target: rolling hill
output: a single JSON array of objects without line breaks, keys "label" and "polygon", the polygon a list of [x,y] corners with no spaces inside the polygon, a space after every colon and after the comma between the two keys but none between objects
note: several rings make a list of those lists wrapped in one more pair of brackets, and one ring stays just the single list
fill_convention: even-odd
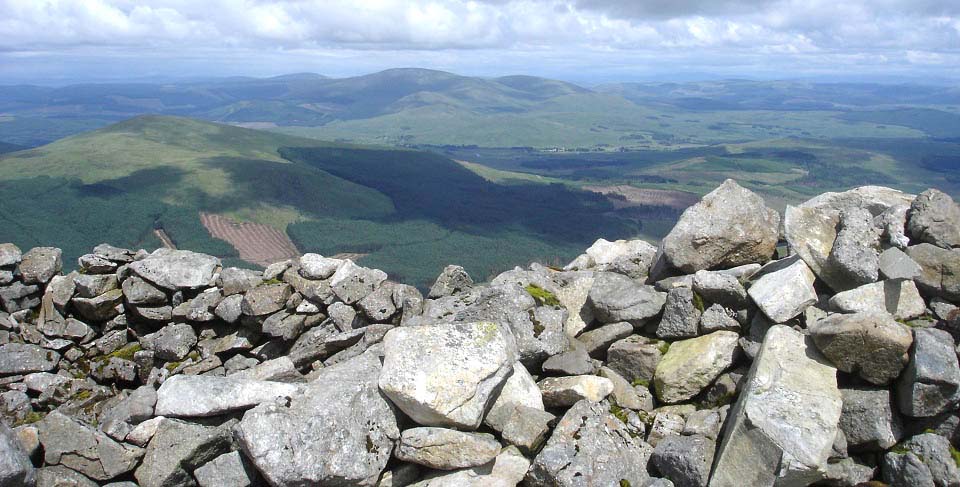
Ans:
[{"label": "rolling hill", "polygon": [[105,240],[132,247],[157,247],[164,242],[218,255],[237,265],[237,246],[213,237],[204,224],[217,226],[216,235],[240,234],[240,238],[290,237],[299,250],[332,254],[349,253],[393,273],[395,277],[425,285],[449,262],[458,262],[479,277],[533,260],[564,261],[598,236],[621,237],[638,233],[639,225],[618,217],[609,202],[597,194],[574,190],[562,184],[497,184],[444,157],[427,152],[331,143],[171,116],[141,116],[33,149],[0,155],[0,241],[10,241],[27,248],[55,240],[70,243],[64,248],[67,265],[92,246]]}]

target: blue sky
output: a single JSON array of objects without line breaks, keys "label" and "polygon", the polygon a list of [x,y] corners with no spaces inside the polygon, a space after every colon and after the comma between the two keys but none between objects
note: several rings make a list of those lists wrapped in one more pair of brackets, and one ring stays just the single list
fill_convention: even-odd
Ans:
[{"label": "blue sky", "polygon": [[85,81],[166,79],[239,75],[268,76],[294,72],[315,72],[336,77],[362,74],[393,67],[423,67],[483,76],[530,73],[588,84],[619,80],[678,80],[711,78],[806,79],[957,82],[960,78],[960,0],[299,0],[0,0],[0,73],[4,84],[27,82],[58,83]]}]

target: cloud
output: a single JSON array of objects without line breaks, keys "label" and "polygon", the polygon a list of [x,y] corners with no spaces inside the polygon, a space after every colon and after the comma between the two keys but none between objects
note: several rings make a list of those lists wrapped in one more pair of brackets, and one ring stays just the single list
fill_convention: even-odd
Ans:
[{"label": "cloud", "polygon": [[623,62],[666,59],[687,70],[722,59],[735,65],[748,58],[756,71],[764,64],[812,68],[831,60],[871,59],[878,67],[890,64],[936,66],[948,71],[960,48],[960,2],[953,0],[368,0],[0,0],[0,54],[0,63],[17,53],[32,53],[52,60],[58,56],[121,55],[125,52],[160,59],[218,54],[232,59],[240,51],[267,64],[278,64],[270,57],[309,59],[351,58],[355,66],[366,65],[360,52],[372,59],[427,60],[448,59],[451,53],[459,53],[455,64],[470,65],[469,58],[484,59],[488,70],[495,70],[498,65],[552,58],[563,64],[594,65],[596,60],[608,60],[607,70],[615,73]]}]

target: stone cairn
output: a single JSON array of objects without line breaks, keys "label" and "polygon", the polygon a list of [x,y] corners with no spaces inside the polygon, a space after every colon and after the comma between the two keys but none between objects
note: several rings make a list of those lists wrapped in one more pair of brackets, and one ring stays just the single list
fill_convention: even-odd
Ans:
[{"label": "stone cairn", "polygon": [[462,267],[447,266],[425,298],[416,288],[390,281],[384,272],[312,253],[256,271],[222,267],[217,258],[184,250],[131,251],[101,244],[78,260],[78,270],[63,276],[60,250],[0,245],[0,481],[2,486],[460,486],[893,486],[959,486],[960,380],[957,343],[960,327],[960,210],[949,196],[933,189],[916,196],[878,186],[820,195],[781,214],[730,179],[687,210],[658,248],[639,240],[596,243],[562,270],[535,264],[505,272],[486,284],[475,283]]}]

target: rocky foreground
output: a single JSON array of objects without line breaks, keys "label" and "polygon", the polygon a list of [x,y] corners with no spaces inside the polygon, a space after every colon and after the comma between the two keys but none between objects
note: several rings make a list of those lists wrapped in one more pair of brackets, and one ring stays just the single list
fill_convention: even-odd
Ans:
[{"label": "rocky foreground", "polygon": [[59,249],[0,247],[0,430],[0,486],[117,486],[533,486],[960,486],[960,370],[957,343],[960,327],[960,210],[950,197],[933,189],[916,196],[877,186],[824,194],[780,215],[751,192],[729,180],[686,212],[658,249],[643,241],[599,241],[563,270],[534,265],[505,272],[486,284],[476,284],[460,267],[447,267],[425,298],[416,288],[389,281],[384,272],[313,254],[273,265],[261,272],[222,267],[214,257],[181,250],[133,251],[102,245],[79,259],[79,271],[62,276]]}]

